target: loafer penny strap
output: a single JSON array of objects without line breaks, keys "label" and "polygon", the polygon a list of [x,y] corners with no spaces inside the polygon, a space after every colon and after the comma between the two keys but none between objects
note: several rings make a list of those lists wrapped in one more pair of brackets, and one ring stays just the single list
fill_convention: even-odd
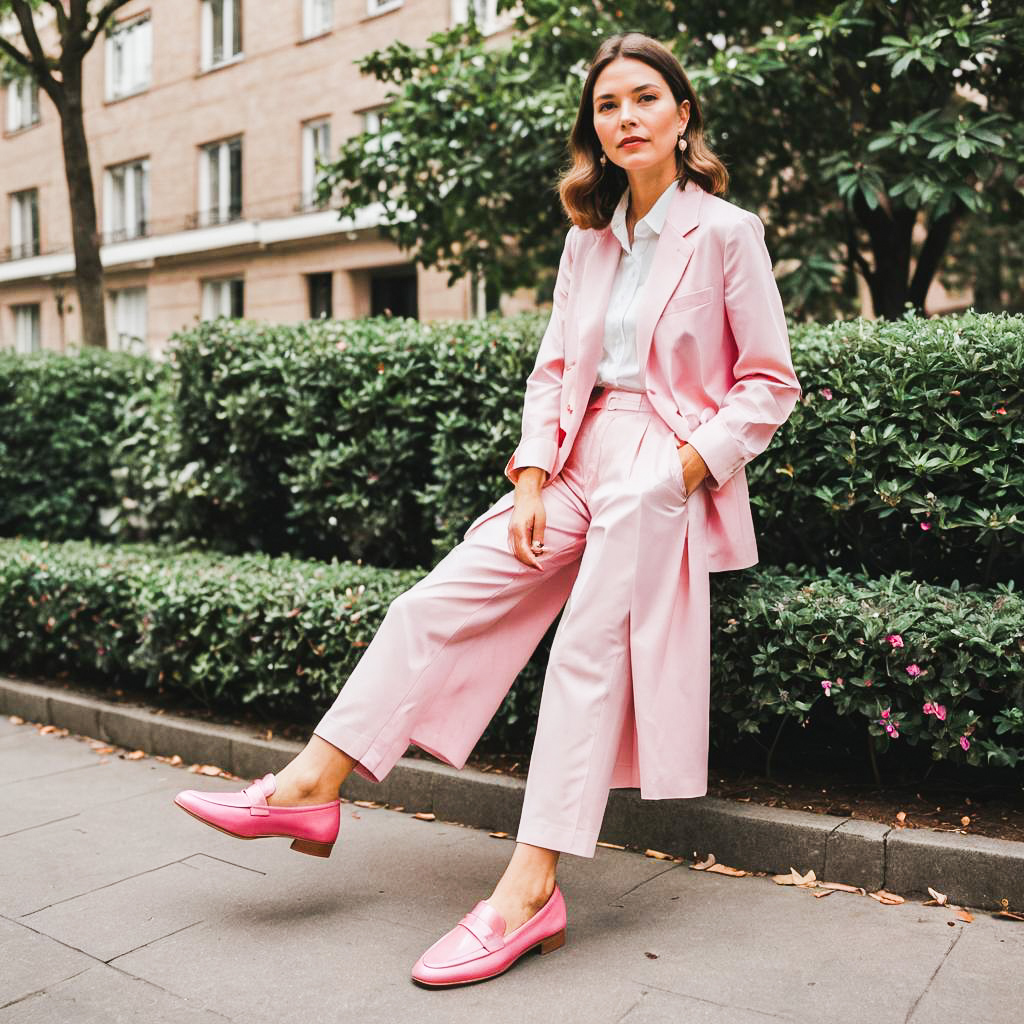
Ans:
[{"label": "loafer penny strap", "polygon": [[505,923],[498,912],[490,907],[485,901],[481,901],[460,920],[459,924],[466,928],[481,944],[490,953],[505,947],[504,937]]},{"label": "loafer penny strap", "polygon": [[266,777],[255,780],[253,784],[243,790],[243,794],[250,800],[250,816],[269,816],[270,812],[267,800],[267,795],[272,794],[274,790],[269,787],[265,787]]}]

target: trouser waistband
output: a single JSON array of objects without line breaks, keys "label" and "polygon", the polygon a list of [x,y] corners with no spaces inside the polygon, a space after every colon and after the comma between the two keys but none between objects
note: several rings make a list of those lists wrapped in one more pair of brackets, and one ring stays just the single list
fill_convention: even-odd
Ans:
[{"label": "trouser waistband", "polygon": [[592,409],[604,408],[651,412],[656,411],[645,393],[619,388],[595,386],[591,393],[587,408]]}]

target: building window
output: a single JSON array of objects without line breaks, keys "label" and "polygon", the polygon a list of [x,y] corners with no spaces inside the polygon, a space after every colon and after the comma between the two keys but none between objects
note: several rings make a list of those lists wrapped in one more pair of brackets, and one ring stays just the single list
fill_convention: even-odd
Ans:
[{"label": "building window", "polygon": [[324,33],[330,30],[333,24],[333,0],[303,0],[303,38],[309,38]]},{"label": "building window", "polygon": [[113,327],[111,348],[121,351],[143,354],[147,352],[146,338],[147,334],[147,293],[144,287],[118,289],[109,293],[109,316]]},{"label": "building window", "polygon": [[401,6],[404,0],[367,0],[367,13],[370,15],[384,13]]},{"label": "building window", "polygon": [[10,239],[11,259],[19,259],[38,255],[40,250],[40,239],[38,205],[38,190],[34,188],[11,194],[10,199]]},{"label": "building window", "polygon": [[316,160],[327,161],[330,156],[330,121],[326,119],[303,124],[302,157],[302,190],[301,207],[306,210],[315,205],[316,199],[316,187],[325,175],[316,167]]},{"label": "building window", "polygon": [[106,173],[104,187],[104,226],[106,243],[145,236],[149,230],[149,159],[144,159],[110,167]]},{"label": "building window", "polygon": [[38,123],[40,119],[38,100],[38,84],[34,77],[27,75],[11,80],[7,86],[7,130],[12,132]]},{"label": "building window", "polygon": [[389,130],[387,117],[385,113],[386,107],[381,107],[363,112],[363,132],[378,135],[378,139],[369,140],[366,146],[367,151],[374,152],[385,152],[400,142],[401,134],[398,130]]},{"label": "building window", "polygon": [[241,139],[235,139],[207,145],[201,148],[199,174],[200,200],[199,223],[203,226],[228,222],[241,218],[242,207]]},{"label": "building window", "polygon": [[310,319],[332,318],[333,314],[332,301],[332,272],[308,274],[308,282]]},{"label": "building window", "polygon": [[40,336],[40,305],[36,304],[12,305],[14,321],[15,347],[17,352],[26,354],[40,350],[41,345]]},{"label": "building window", "polygon": [[148,15],[116,26],[109,31],[106,38],[106,99],[113,100],[146,89],[150,86],[152,57],[151,38],[151,21]]},{"label": "building window", "polygon": [[244,316],[244,281],[241,277],[232,279],[210,280],[203,282],[202,297],[202,320],[210,320],[222,316],[232,318],[240,318]]},{"label": "building window", "polygon": [[241,56],[242,52],[241,33],[241,0],[203,0],[201,14],[201,66],[203,70],[211,69]]}]

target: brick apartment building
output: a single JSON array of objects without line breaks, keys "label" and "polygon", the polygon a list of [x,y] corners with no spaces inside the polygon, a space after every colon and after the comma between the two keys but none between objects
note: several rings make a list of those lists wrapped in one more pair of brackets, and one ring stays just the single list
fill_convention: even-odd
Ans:
[{"label": "brick apartment building", "polygon": [[[312,206],[316,155],[334,155],[343,139],[366,130],[377,131],[387,85],[360,74],[354,61],[397,40],[422,48],[430,34],[464,20],[471,3],[484,33],[496,41],[513,30],[514,11],[495,15],[495,0],[136,0],[118,11],[116,22],[87,55],[84,72],[85,118],[103,246],[110,346],[160,355],[171,332],[220,313],[280,323],[325,316],[352,318],[385,312],[428,320],[483,315],[485,288],[467,278],[449,289],[446,274],[418,266],[376,230],[378,210],[369,207],[347,222]],[[57,113],[46,96],[24,78],[0,86],[0,346],[27,352],[43,347],[61,351],[80,340],[70,218]],[[965,308],[970,296],[948,296],[936,279],[927,295],[929,313]],[[501,298],[506,313],[534,305],[527,289]],[[54,26],[40,23],[44,46],[55,37]],[[871,315],[867,285],[859,281],[865,315]],[[18,25],[10,18],[0,31],[13,36]],[[919,222],[914,238],[919,245],[926,230]]]},{"label": "brick apartment building", "polygon": [[[220,314],[280,323],[329,316],[345,318],[391,313],[426,320],[482,316],[483,284],[465,279],[449,289],[446,274],[417,265],[376,229],[378,210],[367,208],[348,221],[312,205],[316,155],[335,155],[343,138],[377,128],[388,85],[359,73],[355,60],[396,40],[421,48],[429,35],[465,19],[470,2],[486,35],[509,32],[514,14],[496,16],[492,0],[140,0],[119,9],[113,30],[100,37],[84,61],[84,105],[104,264],[110,346],[160,355],[171,332]],[[63,350],[81,339],[68,198],[57,111],[28,78],[0,85],[0,184],[0,348]],[[53,23],[38,22],[44,47],[57,36]],[[13,38],[18,25],[10,19],[0,30]]]}]

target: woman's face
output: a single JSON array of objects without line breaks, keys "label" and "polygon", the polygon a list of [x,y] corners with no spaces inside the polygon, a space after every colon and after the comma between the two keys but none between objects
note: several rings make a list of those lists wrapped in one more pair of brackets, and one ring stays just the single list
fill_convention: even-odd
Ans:
[{"label": "woman's face", "polygon": [[[617,58],[604,67],[596,80],[593,95],[593,120],[598,139],[607,158],[627,171],[632,179],[635,173],[642,175],[669,162],[674,172],[678,137],[688,123],[690,106],[689,99],[677,104],[671,91],[661,74],[645,62],[631,58]],[[632,135],[644,140],[638,145],[623,147],[621,142]]]}]

